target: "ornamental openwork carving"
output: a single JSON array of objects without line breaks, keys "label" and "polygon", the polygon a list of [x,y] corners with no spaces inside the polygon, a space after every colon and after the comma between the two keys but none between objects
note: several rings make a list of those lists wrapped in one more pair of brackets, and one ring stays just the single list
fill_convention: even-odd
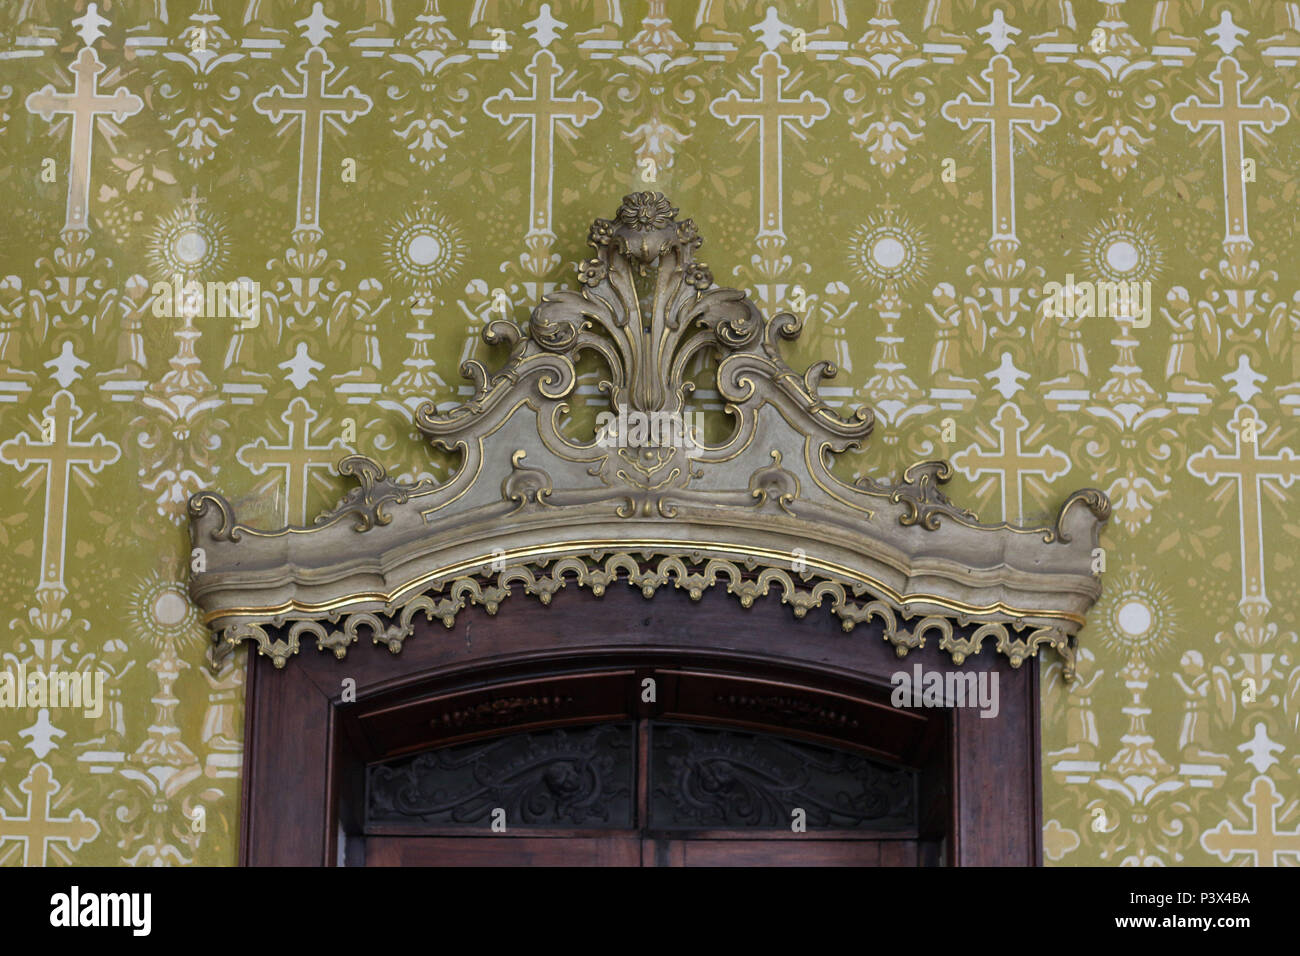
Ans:
[{"label": "ornamental openwork carving", "polygon": [[[206,571],[194,574],[190,590],[218,640],[252,640],[281,667],[308,636],[341,658],[362,635],[398,653],[419,615],[449,625],[471,603],[492,613],[511,595],[531,595],[545,604],[564,587],[638,587],[647,598],[669,585],[695,597],[721,586],[747,606],[764,597],[789,603],[798,618],[821,606],[837,616],[846,631],[875,620],[901,656],[933,639],[959,663],[988,643],[1017,666],[1044,644],[1061,652],[1072,674],[1075,636],[1101,589],[1091,559],[1110,509],[1106,495],[1090,488],[1070,494],[1049,526],[984,525],[939,490],[952,474],[948,461],[916,462],[895,480],[866,478],[850,484],[832,473],[835,456],[864,445],[872,429],[873,413],[864,407],[843,418],[822,400],[818,386],[836,370],[823,361],[798,374],[781,357],[781,344],[800,335],[802,321],[788,312],[765,318],[742,291],[715,287],[709,269],[694,257],[702,242],[696,227],[657,192],[627,195],[612,220],[596,219],[587,238],[596,255],[579,266],[577,289],[551,292],[536,306],[526,327],[494,320],[482,336],[510,353],[495,371],[474,360],[462,366],[475,388],[471,400],[444,412],[427,403],[416,412],[416,426],[431,442],[461,456],[460,467],[447,482],[401,483],[371,459],[355,455],[340,462],[340,472],[359,483],[339,504],[305,527],[257,529],[244,525],[221,495],[202,491],[189,501],[193,546],[206,552]],[[564,427],[577,386],[577,362],[588,354],[603,363],[610,414],[588,439],[574,439]],[[713,371],[730,426],[715,444],[689,429],[641,427],[686,418],[699,358]]]},{"label": "ornamental openwork carving", "polygon": [[[903,830],[917,825],[916,771],[876,763],[860,755],[773,735],[654,721],[648,727],[646,828],[653,830],[758,829],[789,831],[791,806],[803,809],[809,824],[817,828]],[[635,724],[625,722],[525,732],[433,750],[367,768],[366,817],[368,825],[416,824],[482,828],[497,807],[520,828],[632,829],[637,818],[638,744]]]}]

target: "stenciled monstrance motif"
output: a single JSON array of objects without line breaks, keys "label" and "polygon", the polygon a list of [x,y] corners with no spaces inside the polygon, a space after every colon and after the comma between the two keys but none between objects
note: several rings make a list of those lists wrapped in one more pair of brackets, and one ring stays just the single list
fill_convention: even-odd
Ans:
[{"label": "stenciled monstrance motif", "polygon": [[[939,487],[953,474],[947,461],[919,461],[894,482],[864,478],[851,485],[832,474],[835,456],[866,441],[874,416],[864,407],[843,419],[820,398],[819,384],[836,373],[828,361],[797,374],[780,356],[780,341],[797,338],[804,323],[787,312],[766,319],[742,291],[714,287],[710,270],[694,258],[702,238],[661,193],[627,195],[613,220],[596,219],[588,237],[596,255],[578,266],[578,289],[550,292],[535,308],[526,328],[496,320],[483,331],[485,341],[511,349],[505,364],[495,373],[473,360],[462,368],[476,387],[471,400],[445,412],[426,402],[415,423],[433,443],[461,455],[460,469],[446,482],[401,483],[363,455],[344,458],[339,470],[361,485],[309,526],[262,530],[241,525],[226,499],[207,491],[191,498],[193,547],[203,549],[206,568],[192,577],[191,592],[220,640],[252,640],[281,667],[307,634],[342,658],[362,629],[397,653],[419,614],[451,624],[468,603],[493,611],[514,591],[532,594],[544,602],[570,583],[600,592],[622,580],[650,596],[669,583],[696,598],[720,582],[746,606],[775,590],[799,617],[827,602],[846,630],[875,619],[901,656],[933,635],[958,663],[989,639],[1017,666],[1044,644],[1060,650],[1073,673],[1074,635],[1101,589],[1093,558],[1110,503],[1091,488],[1069,495],[1052,526],[986,525],[947,499]],[[683,419],[701,359],[712,372],[732,427],[717,444],[677,430],[639,432],[621,423]],[[566,434],[564,426],[585,353],[594,353],[609,371],[601,385],[621,426],[602,425],[588,441]]]}]

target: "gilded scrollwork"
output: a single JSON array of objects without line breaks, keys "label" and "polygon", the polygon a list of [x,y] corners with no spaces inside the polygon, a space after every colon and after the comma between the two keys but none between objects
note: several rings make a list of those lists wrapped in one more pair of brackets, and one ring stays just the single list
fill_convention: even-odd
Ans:
[{"label": "gilded scrollwork", "polygon": [[749,485],[750,492],[760,506],[772,502],[791,515],[790,505],[798,498],[800,488],[797,476],[781,466],[782,456],[780,450],[774,449],[770,453],[772,464],[756,470],[750,478]]},{"label": "gilded scrollwork", "polygon": [[[227,641],[251,641],[282,666],[306,635],[341,658],[362,632],[397,654],[422,615],[450,626],[468,604],[494,611],[511,593],[527,593],[545,604],[571,582],[600,594],[621,579],[649,596],[670,583],[696,597],[722,586],[745,606],[775,594],[800,617],[825,607],[848,629],[873,622],[901,656],[933,636],[959,662],[989,639],[1015,666],[1046,645],[1072,659],[1072,637],[1101,588],[1090,558],[1110,505],[1099,490],[1071,495],[1051,528],[985,525],[939,490],[954,474],[948,461],[918,461],[893,482],[841,480],[835,473],[835,456],[863,446],[875,425],[872,410],[860,407],[843,418],[820,392],[836,366],[820,360],[799,374],[782,359],[782,344],[799,338],[805,321],[789,312],[767,318],[742,290],[714,287],[711,272],[694,257],[704,240],[660,192],[627,195],[612,219],[596,219],[587,237],[595,255],[579,266],[577,287],[544,294],[525,327],[494,320],[482,332],[485,342],[510,349],[497,371],[471,359],[462,368],[474,390],[468,402],[438,411],[429,401],[415,411],[415,425],[429,441],[460,456],[459,468],[445,482],[400,483],[363,455],[343,459],[338,471],[358,483],[337,505],[307,526],[259,531],[238,523],[230,504],[211,491],[190,501],[194,542],[208,550],[207,568],[193,576],[191,593]],[[580,361],[594,355],[606,368],[600,387],[619,422],[587,439],[571,426]],[[716,444],[685,423],[700,368],[711,370],[730,427],[706,429]],[[267,622],[288,630],[273,640]]]},{"label": "gilded scrollwork", "polygon": [[522,464],[527,452],[518,450],[512,455],[511,462],[512,471],[502,480],[502,495],[505,499],[516,502],[517,506],[511,515],[531,506],[546,506],[545,498],[553,492],[552,479],[543,469],[526,467]]},{"label": "gilded scrollwork", "polygon": [[315,518],[315,525],[325,525],[345,517],[354,517],[354,530],[362,532],[391,523],[391,516],[386,510],[386,504],[399,505],[409,500],[411,496],[428,493],[436,487],[435,483],[427,479],[411,484],[399,482],[389,476],[382,465],[367,456],[356,455],[343,458],[337,466],[341,476],[357,478],[361,486],[353,489],[334,508]]},{"label": "gilded scrollwork", "polygon": [[938,487],[952,479],[953,469],[949,462],[941,460],[917,462],[905,469],[900,479],[892,486],[884,486],[869,478],[859,479],[858,486],[873,493],[887,495],[892,502],[902,504],[905,509],[899,518],[899,524],[906,526],[917,525],[929,531],[938,530],[940,516],[945,515],[971,522],[978,522],[977,518],[971,511],[957,507]]},{"label": "gilded scrollwork", "polygon": [[[962,627],[971,622],[968,616],[927,615],[909,627],[908,612],[883,599],[862,600],[862,589],[819,572],[793,573],[757,564],[715,558],[704,560],[698,552],[674,554],[654,559],[639,558],[625,551],[609,551],[545,562],[512,561],[496,572],[489,561],[473,574],[442,581],[403,603],[386,605],[381,611],[364,610],[330,618],[296,621],[288,626],[284,639],[272,638],[261,624],[241,623],[224,628],[221,638],[230,645],[249,640],[279,668],[298,653],[303,635],[314,637],[320,650],[330,650],[341,660],[364,628],[373,642],[396,654],[415,631],[416,617],[440,621],[450,630],[462,610],[475,605],[494,615],[504,600],[517,592],[549,605],[556,594],[572,584],[601,596],[620,579],[649,599],[666,586],[685,591],[692,600],[700,600],[706,591],[721,587],[747,608],[770,594],[791,607],[797,619],[824,605],[839,618],[845,633],[879,620],[883,639],[891,644],[899,657],[924,646],[932,633],[938,633],[940,649],[950,652],[956,663],[980,652],[986,639],[993,637],[996,649],[1017,668],[1043,644],[1058,649],[1072,664],[1073,650],[1063,630],[1037,626],[1021,637],[1026,628],[995,622],[983,623],[969,637],[955,637],[954,621]],[[327,626],[342,619],[341,627]]]},{"label": "gilded scrollwork", "polygon": [[211,510],[220,515],[220,524],[209,531],[210,540],[235,542],[239,540],[238,525],[234,510],[228,501],[219,494],[204,491],[190,497],[188,504],[188,512],[193,519],[204,517]]}]

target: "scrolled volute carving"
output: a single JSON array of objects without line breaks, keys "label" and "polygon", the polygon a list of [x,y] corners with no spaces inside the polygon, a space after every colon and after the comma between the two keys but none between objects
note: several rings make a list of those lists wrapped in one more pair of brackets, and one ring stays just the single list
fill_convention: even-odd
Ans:
[{"label": "scrolled volute carving", "polygon": [[[473,393],[466,402],[439,409],[431,400],[416,409],[413,422],[425,439],[460,458],[446,481],[398,482],[370,457],[344,458],[339,473],[357,482],[339,502],[306,526],[256,530],[238,522],[231,504],[213,491],[199,492],[189,502],[193,544],[205,550],[206,568],[196,569],[189,587],[208,624],[228,641],[251,641],[281,665],[305,636],[341,657],[362,633],[397,654],[421,617],[451,626],[465,605],[494,609],[513,594],[526,593],[544,603],[572,582],[600,594],[621,580],[649,595],[669,582],[696,598],[711,587],[724,587],[745,606],[775,594],[800,617],[822,608],[837,616],[846,630],[875,621],[900,656],[934,638],[959,662],[989,641],[1015,665],[1046,646],[1072,660],[1074,636],[1101,589],[1091,558],[1110,508],[1104,493],[1086,488],[1069,496],[1050,526],[984,524],[940,490],[954,475],[948,461],[918,461],[894,481],[839,478],[836,456],[865,446],[875,422],[870,408],[837,408],[820,388],[837,370],[822,360],[799,372],[786,363],[781,350],[800,336],[805,320],[784,311],[768,317],[742,290],[715,287],[710,268],[695,258],[704,239],[660,192],[627,195],[611,219],[595,219],[587,236],[593,255],[579,266],[575,284],[542,295],[525,326],[497,319],[482,329],[484,343],[508,354],[462,364]],[[597,390],[619,425],[583,425],[574,411],[593,397],[579,390],[578,368],[592,358],[604,369]],[[719,401],[704,413],[693,390],[701,377]],[[285,630],[273,640],[266,626]]]},{"label": "scrolled volute carving", "polygon": [[791,515],[790,505],[799,497],[799,480],[793,473],[782,467],[782,456],[779,450],[773,449],[770,453],[773,463],[754,472],[749,481],[750,492],[760,506],[769,502],[774,503]]},{"label": "scrolled volute carving", "polygon": [[435,488],[437,484],[427,479],[411,484],[401,483],[390,477],[382,465],[367,456],[353,455],[341,459],[338,465],[339,475],[356,478],[361,487],[352,489],[334,508],[318,516],[314,523],[321,526],[346,517],[354,517],[354,531],[365,532],[376,526],[388,525],[392,519],[385,506],[405,503],[414,494],[425,493]]},{"label": "scrolled volute carving", "polygon": [[235,542],[239,540],[238,525],[233,508],[225,498],[217,493],[205,491],[192,494],[188,501],[188,512],[192,519],[200,519],[205,517],[211,512],[215,512],[219,517],[220,524],[209,531],[209,538],[214,541],[226,541]]},{"label": "scrolled volute carving", "polygon": [[915,463],[906,468],[898,482],[891,486],[885,486],[871,479],[859,479],[858,486],[887,494],[892,502],[902,504],[904,508],[898,522],[904,526],[918,525],[928,531],[938,530],[940,516],[945,515],[971,522],[978,521],[974,513],[956,506],[938,487],[953,478],[952,464],[945,460],[928,460]]},{"label": "scrolled volute carving", "polygon": [[541,469],[524,467],[522,463],[527,454],[519,449],[511,457],[512,472],[502,481],[502,497],[517,503],[516,512],[532,505],[541,506],[548,503],[544,500],[553,490],[552,480],[549,475]]}]

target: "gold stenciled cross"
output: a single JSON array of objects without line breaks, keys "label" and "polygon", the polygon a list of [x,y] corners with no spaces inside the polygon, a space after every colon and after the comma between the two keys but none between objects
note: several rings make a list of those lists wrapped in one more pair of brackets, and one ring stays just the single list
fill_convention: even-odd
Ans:
[{"label": "gold stenciled cross", "polygon": [[999,410],[993,421],[999,440],[997,447],[984,451],[976,443],[953,455],[952,464],[973,480],[983,474],[995,474],[1001,477],[1002,514],[1005,521],[1018,523],[1024,520],[1022,480],[1025,475],[1038,475],[1048,482],[1065,474],[1070,468],[1069,457],[1048,444],[1037,453],[1028,453],[1023,444],[1023,434],[1030,424],[1013,403],[1006,403]]},{"label": "gold stenciled cross", "polygon": [[296,119],[301,128],[299,181],[297,203],[297,229],[319,230],[319,206],[324,127],[325,121],[350,123],[371,110],[372,100],[353,86],[348,87],[340,94],[331,94],[326,91],[326,80],[335,68],[322,49],[313,47],[295,68],[303,77],[301,88],[293,93],[286,92],[279,84],[253,98],[253,108],[277,123],[287,114]]},{"label": "gold stenciled cross", "polygon": [[1253,126],[1268,134],[1288,121],[1290,115],[1287,108],[1267,97],[1254,104],[1242,103],[1242,88],[1247,76],[1233,57],[1224,57],[1219,60],[1215,70],[1209,77],[1219,85],[1220,99],[1218,103],[1203,103],[1194,95],[1173,107],[1170,117],[1196,134],[1203,125],[1216,127],[1221,144],[1225,190],[1225,246],[1237,242],[1250,243],[1244,172],[1244,135],[1246,127]]},{"label": "gold stenciled cross", "polygon": [[1036,133],[1058,122],[1061,114],[1058,108],[1045,100],[1041,94],[1035,95],[1028,104],[1014,101],[1014,86],[1020,75],[1007,55],[997,54],[979,75],[989,83],[990,100],[986,102],[974,102],[965,91],[942,106],[941,113],[948,120],[957,123],[961,130],[969,129],[973,122],[986,123],[990,129],[992,157],[993,227],[992,241],[1007,241],[1017,246],[1015,201],[1014,139],[1017,125],[1027,125]]},{"label": "gold stenciled cross", "polygon": [[550,52],[542,49],[523,70],[532,80],[531,98],[520,97],[507,88],[484,102],[484,111],[505,126],[518,119],[527,120],[531,126],[532,147],[531,152],[530,217],[527,237],[555,238],[551,226],[554,137],[558,122],[566,121],[578,129],[602,113],[602,104],[579,89],[572,97],[559,97],[557,83],[563,72]]},{"label": "gold stenciled cross", "polygon": [[758,238],[778,237],[784,240],[782,185],[782,133],[784,124],[796,122],[805,129],[829,115],[829,104],[806,89],[795,99],[783,98],[782,80],[789,76],[790,69],[783,65],[779,55],[772,51],[765,51],[751,74],[759,81],[755,99],[745,99],[734,89],[710,103],[710,113],[734,127],[744,120],[757,121],[760,146],[760,227]]},{"label": "gold stenciled cross", "polygon": [[[1188,459],[1188,472],[1214,486],[1223,478],[1237,481],[1241,532],[1242,562],[1242,604],[1268,603],[1265,584],[1262,497],[1264,480],[1273,480],[1287,488],[1300,474],[1300,462],[1290,448],[1282,448],[1277,455],[1261,455],[1258,446],[1263,429],[1251,408],[1242,405],[1235,414],[1235,454],[1224,454],[1209,444]],[[1248,429],[1254,439],[1243,440],[1243,435]]]},{"label": "gold stenciled cross", "polygon": [[237,450],[236,458],[256,475],[261,475],[270,467],[283,468],[285,473],[286,522],[295,526],[305,525],[310,475],[311,470],[331,469],[339,458],[352,450],[338,437],[323,446],[311,444],[311,425],[319,417],[304,398],[298,397],[293,400],[280,419],[289,427],[286,442],[281,446],[271,446],[263,436]]},{"label": "gold stenciled cross", "polygon": [[56,114],[71,114],[71,157],[64,231],[88,229],[90,196],[90,168],[97,115],[110,115],[119,123],[142,110],[143,100],[122,87],[116,88],[111,96],[98,93],[98,77],[106,68],[93,48],[84,46],[71,68],[76,77],[74,88],[70,93],[57,93],[51,83],[29,95],[25,101],[27,110],[40,115],[49,123]]},{"label": "gold stenciled cross", "polygon": [[[32,767],[27,777],[19,785],[19,789],[29,795],[26,816],[10,817],[0,811],[0,845],[9,840],[23,841],[23,855],[19,865],[45,865],[50,842],[63,841],[74,852],[84,843],[98,836],[100,829],[95,821],[86,817],[80,809],[75,809],[66,817],[52,816],[51,800],[60,789],[47,763],[39,762]],[[31,858],[34,850],[36,859]]]},{"label": "gold stenciled cross", "polygon": [[93,435],[88,442],[74,441],[73,424],[83,414],[68,391],[59,390],[44,411],[48,423],[53,426],[53,442],[36,442],[25,432],[0,445],[0,461],[23,471],[30,465],[44,466],[45,512],[40,589],[54,588],[64,593],[63,576],[69,491],[74,468],[81,466],[95,474],[120,458],[121,448],[100,434]]},{"label": "gold stenciled cross", "polygon": [[1262,776],[1255,779],[1251,793],[1243,799],[1252,809],[1254,826],[1248,830],[1235,830],[1226,819],[1202,836],[1202,846],[1226,863],[1235,855],[1242,854],[1249,856],[1251,865],[1260,866],[1281,865],[1281,855],[1288,854],[1300,858],[1300,828],[1289,831],[1278,830],[1276,812],[1285,800],[1278,794],[1271,779]]}]

